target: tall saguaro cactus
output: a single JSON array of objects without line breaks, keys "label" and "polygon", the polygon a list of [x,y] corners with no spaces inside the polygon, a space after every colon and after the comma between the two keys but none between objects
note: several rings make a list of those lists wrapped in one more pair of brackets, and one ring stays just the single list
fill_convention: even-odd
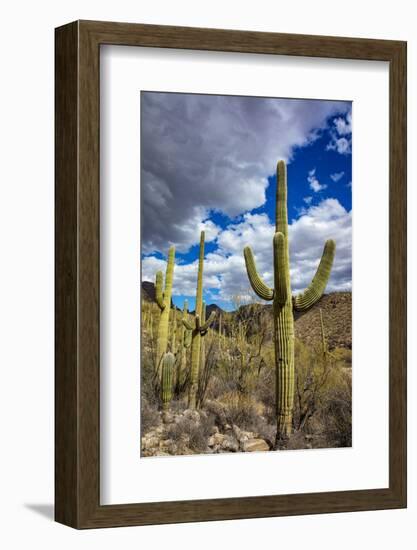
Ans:
[{"label": "tall saguaro cactus", "polygon": [[171,301],[175,255],[175,247],[171,246],[169,250],[165,279],[165,287],[163,291],[163,275],[161,271],[158,271],[156,275],[156,282],[155,286],[156,292],[156,301],[161,313],[160,314],[157,339],[156,354],[156,371],[160,379],[161,375],[161,362],[163,357],[167,350],[168,341],[169,321]]},{"label": "tall saguaro cactus", "polygon": [[257,271],[251,247],[245,247],[244,254],[247,272],[250,283],[256,294],[261,298],[273,302],[275,358],[276,372],[276,404],[277,426],[277,443],[288,438],[292,429],[292,419],[294,392],[294,311],[304,311],[311,307],[323,294],[331,271],[335,252],[335,242],[331,240],[326,241],[322,257],[316,273],[307,289],[300,295],[292,298],[290,277],[288,231],[287,202],[287,185],[286,166],[284,161],[279,161],[277,168],[276,211],[276,230],[273,241],[274,288],[269,288],[260,277]]},{"label": "tall saguaro cactus", "polygon": [[203,278],[204,256],[204,250],[205,234],[202,230],[200,237],[200,245],[197,283],[196,306],[195,313],[194,326],[187,320],[183,319],[183,323],[186,329],[192,331],[191,358],[191,365],[190,382],[188,400],[188,406],[191,410],[196,408],[197,395],[200,364],[200,355],[201,337],[205,336],[209,327],[212,323],[216,314],[213,311],[208,320],[203,323],[201,323],[203,302],[202,298],[203,292]]}]

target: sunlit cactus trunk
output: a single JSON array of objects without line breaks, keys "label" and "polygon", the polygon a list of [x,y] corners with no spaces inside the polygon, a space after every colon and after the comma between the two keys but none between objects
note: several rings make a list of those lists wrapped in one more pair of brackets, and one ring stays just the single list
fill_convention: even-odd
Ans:
[{"label": "sunlit cactus trunk", "polygon": [[161,363],[161,398],[163,410],[168,409],[172,398],[173,376],[175,358],[172,353],[166,353],[163,357]]},{"label": "sunlit cactus trunk", "polygon": [[[183,323],[180,324],[179,334],[178,355],[176,358],[176,364],[177,368],[176,373],[176,382],[175,386],[177,395],[181,392],[185,382],[186,373],[187,351],[191,344],[191,332],[187,330]],[[182,321],[188,321],[188,301],[184,300],[183,308]]]},{"label": "sunlit cactus trunk", "polygon": [[169,321],[171,303],[173,276],[175,257],[175,246],[169,249],[165,280],[165,286],[164,290],[162,289],[163,283],[163,275],[161,271],[157,271],[155,288],[156,292],[156,301],[161,313],[160,315],[157,338],[156,355],[156,372],[159,378],[161,377],[161,362],[163,357],[167,350],[168,343]]},{"label": "sunlit cactus trunk", "polygon": [[[201,339],[200,350],[200,367],[204,369],[206,355],[205,354],[205,339],[203,338]],[[203,302],[201,320],[201,324],[204,324],[206,321],[206,306],[205,302]]]},{"label": "sunlit cactus trunk", "polygon": [[191,363],[190,382],[188,400],[188,408],[195,409],[197,405],[197,397],[200,362],[201,337],[205,336],[209,327],[212,323],[215,316],[213,311],[208,320],[204,323],[201,322],[202,317],[203,299],[203,278],[204,256],[205,233],[202,230],[200,237],[200,243],[196,300],[194,326],[186,320],[182,320],[185,328],[192,331],[191,356]]},{"label": "sunlit cactus trunk", "polygon": [[273,302],[275,359],[276,371],[276,406],[277,428],[276,442],[278,446],[280,441],[287,439],[292,430],[292,418],[294,395],[294,310],[304,311],[313,305],[323,294],[330,274],[335,252],[335,243],[331,239],[326,242],[322,258],[316,273],[309,287],[300,295],[293,298],[291,292],[288,231],[286,165],[281,160],[277,167],[276,216],[276,230],[273,241],[274,289],[269,288],[260,277],[257,271],[251,247],[245,247],[244,252],[245,261],[249,280],[254,291],[262,299]]}]

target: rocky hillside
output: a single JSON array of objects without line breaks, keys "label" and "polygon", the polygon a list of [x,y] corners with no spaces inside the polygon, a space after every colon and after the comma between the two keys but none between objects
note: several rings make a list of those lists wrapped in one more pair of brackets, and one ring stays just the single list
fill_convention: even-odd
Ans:
[{"label": "rocky hillside", "polygon": [[153,282],[146,281],[142,281],[142,291],[141,295],[143,300],[147,302],[155,302],[155,286]]},{"label": "rocky hillside", "polygon": [[[295,336],[308,345],[312,345],[321,341],[321,333],[319,308],[322,312],[325,332],[330,350],[338,347],[352,349],[352,297],[351,292],[334,292],[323,296],[311,309],[304,313],[295,313]],[[233,320],[250,321],[248,336],[257,332],[261,323],[266,323],[268,327],[268,335],[266,340],[272,339],[273,320],[272,315],[272,306],[259,304],[242,306],[235,312],[225,312],[215,304],[209,304],[207,308],[207,318],[213,310],[217,312],[217,318],[213,325],[214,330],[218,329],[218,319],[221,314],[223,329],[228,333],[228,327]],[[154,283],[144,281],[142,285],[142,298],[146,301],[155,301]]]},{"label": "rocky hillside", "polygon": [[295,328],[296,336],[301,340],[307,344],[312,344],[320,340],[321,336],[319,309],[322,309],[323,321],[327,340],[330,350],[337,347],[349,349],[352,349],[352,296],[351,292],[336,292],[324,295],[314,307],[304,313],[296,315]]}]

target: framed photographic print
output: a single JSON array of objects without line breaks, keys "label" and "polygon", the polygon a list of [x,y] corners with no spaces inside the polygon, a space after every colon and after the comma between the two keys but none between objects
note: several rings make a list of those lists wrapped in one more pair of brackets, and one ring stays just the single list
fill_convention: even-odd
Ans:
[{"label": "framed photographic print", "polygon": [[406,46],[405,42],[83,21],[56,28],[56,520],[76,529],[397,508],[406,507]]}]

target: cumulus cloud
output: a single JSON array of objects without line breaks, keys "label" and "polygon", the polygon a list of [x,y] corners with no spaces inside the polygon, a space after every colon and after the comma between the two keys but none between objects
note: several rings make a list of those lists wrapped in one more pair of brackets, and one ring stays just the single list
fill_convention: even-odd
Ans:
[{"label": "cumulus cloud", "polygon": [[337,182],[341,180],[345,173],[346,172],[342,171],[341,172],[330,174],[330,179],[331,177],[332,181]]},{"label": "cumulus cloud", "polygon": [[310,188],[315,192],[318,192],[327,188],[327,185],[323,184],[320,183],[316,176],[316,169],[314,168],[308,172],[308,176],[307,179],[309,183]]},{"label": "cumulus cloud", "polygon": [[312,201],[313,197],[311,196],[307,196],[303,198],[303,201],[308,205],[310,205]]},{"label": "cumulus cloud", "polygon": [[352,136],[351,138],[352,130],[352,117],[350,109],[344,117],[337,117],[333,122],[333,127],[331,131],[331,140],[328,144],[326,148],[328,150],[334,150],[341,154],[351,154]]},{"label": "cumulus cloud", "polygon": [[[172,243],[183,253],[199,241],[199,228],[205,225],[207,241],[215,239],[221,230],[208,220],[211,212],[218,211],[232,218],[263,205],[269,176],[274,174],[277,159],[291,160],[294,148],[307,145],[317,138],[331,116],[349,111],[350,103],[342,102],[301,100],[141,92],[141,178],[142,200],[142,251],[147,254],[157,251],[165,252]],[[334,133],[343,128],[341,123],[335,124]]]},{"label": "cumulus cloud", "polygon": [[[329,198],[322,201],[316,206],[311,206],[296,220],[289,227],[292,290],[295,294],[301,291],[311,282],[321,257],[325,241],[330,238],[336,240],[336,254],[333,268],[326,292],[351,290],[351,237],[352,225],[351,212],[346,211],[337,199]],[[243,248],[248,245],[252,247],[256,259],[257,269],[267,284],[273,286],[272,249],[272,240],[275,228],[266,214],[246,214],[239,223],[230,224],[226,229],[220,232],[217,238],[218,248],[213,252],[206,255],[204,267],[204,286],[209,292],[214,290],[219,299],[229,301],[234,295],[247,293],[249,286],[243,256]],[[193,296],[195,292],[198,261],[186,265],[176,265],[173,291],[175,295]],[[142,259],[142,280],[153,280],[158,269],[165,269],[165,261],[149,256]]]}]

